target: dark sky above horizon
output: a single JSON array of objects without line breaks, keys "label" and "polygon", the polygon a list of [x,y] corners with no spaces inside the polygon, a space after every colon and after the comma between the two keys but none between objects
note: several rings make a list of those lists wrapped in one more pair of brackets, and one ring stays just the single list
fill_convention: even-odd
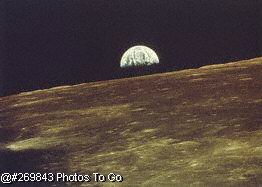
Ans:
[{"label": "dark sky above horizon", "polygon": [[50,87],[60,85],[116,78],[121,71],[119,67],[121,55],[130,47],[143,44],[155,50],[159,56],[161,64],[166,71],[198,67],[203,65],[220,63],[262,56],[261,49],[261,13],[259,0],[222,0],[218,1],[200,0],[110,0],[4,0],[1,16],[3,42],[2,84],[2,90],[0,95],[7,95],[23,91]]}]

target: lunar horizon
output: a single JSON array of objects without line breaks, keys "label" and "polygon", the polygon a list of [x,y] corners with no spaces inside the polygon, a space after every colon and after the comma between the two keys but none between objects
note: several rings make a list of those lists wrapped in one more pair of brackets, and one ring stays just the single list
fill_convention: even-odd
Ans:
[{"label": "lunar horizon", "polygon": [[[106,175],[113,172],[123,177],[123,182],[95,182],[93,178],[90,182],[24,183],[27,187],[44,186],[72,187],[87,186],[107,187],[116,186],[122,187],[139,186],[150,187],[154,186],[163,187],[177,186],[182,187],[194,186],[199,187],[229,186],[234,187],[259,187],[262,183],[262,145],[261,106],[262,58],[256,58],[232,63],[206,66],[196,69],[187,70],[114,80],[80,84],[71,86],[62,86],[44,90],[37,90],[0,98],[0,173],[31,173],[35,172],[44,173],[64,173],[68,175],[78,174],[87,175],[97,172]],[[13,186],[21,187],[23,183],[14,183]]]}]

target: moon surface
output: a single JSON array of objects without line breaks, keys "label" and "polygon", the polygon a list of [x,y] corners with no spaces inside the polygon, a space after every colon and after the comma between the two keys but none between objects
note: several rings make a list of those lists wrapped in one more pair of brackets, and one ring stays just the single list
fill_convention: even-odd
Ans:
[{"label": "moon surface", "polygon": [[[87,83],[71,86],[62,86],[44,90],[37,90],[4,97],[0,97],[0,174],[5,173],[33,172],[46,173],[62,173],[69,175],[79,174],[92,176],[91,182],[58,182],[28,183],[24,185],[20,183],[15,183],[11,186],[42,187],[77,187],[81,186],[112,187],[152,186],[163,187],[175,186],[182,187],[190,186],[195,187],[262,187],[262,150],[261,139],[262,135],[261,114],[262,98],[261,93],[262,73],[262,58],[207,66],[199,68],[153,75]],[[110,182],[106,176],[112,172],[123,177],[123,182]],[[106,182],[95,182],[93,172],[103,174],[106,178]]]},{"label": "moon surface", "polygon": [[154,51],[148,47],[140,45],[129,48],[125,53],[124,53],[121,59],[120,67],[123,68],[137,66],[148,66],[153,64],[157,64],[159,63],[159,59],[155,51]]}]

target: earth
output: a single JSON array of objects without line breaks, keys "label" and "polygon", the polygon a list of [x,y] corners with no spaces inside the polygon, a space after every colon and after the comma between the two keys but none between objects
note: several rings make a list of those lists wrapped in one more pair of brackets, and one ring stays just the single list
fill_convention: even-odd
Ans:
[{"label": "earth", "polygon": [[[123,187],[144,186],[152,187],[156,186],[201,187],[207,186],[230,187],[247,186],[262,187],[262,58],[258,58],[231,63],[207,66],[195,69],[130,78],[57,87],[49,89],[26,92],[0,98],[0,173],[62,173],[69,175],[92,175],[91,182],[48,182],[30,183],[14,182],[12,186],[119,186]],[[123,176],[123,182],[95,182],[93,173],[99,173],[105,176],[111,173]]]},{"label": "earth", "polygon": [[145,46],[134,46],[127,50],[123,55],[121,59],[120,66],[122,68],[132,67],[137,66],[147,66],[160,63],[159,62],[159,59],[156,53],[151,49]]}]

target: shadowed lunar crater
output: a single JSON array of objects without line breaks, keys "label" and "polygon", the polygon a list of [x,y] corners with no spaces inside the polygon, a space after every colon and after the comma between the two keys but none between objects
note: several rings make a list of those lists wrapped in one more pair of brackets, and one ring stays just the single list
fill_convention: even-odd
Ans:
[{"label": "shadowed lunar crater", "polygon": [[38,90],[0,98],[0,173],[9,172],[63,172],[68,175],[76,173],[81,174],[90,174],[94,172],[105,174],[112,172],[122,175],[125,180],[121,183],[97,183],[93,181],[89,183],[17,183],[13,186],[145,186],[171,186],[186,187],[221,186],[226,187],[251,186],[258,187],[262,185],[262,120],[261,116],[262,104],[262,57],[249,60],[217,65],[207,66],[200,68],[153,75],[69,86],[64,86],[43,90]]}]

